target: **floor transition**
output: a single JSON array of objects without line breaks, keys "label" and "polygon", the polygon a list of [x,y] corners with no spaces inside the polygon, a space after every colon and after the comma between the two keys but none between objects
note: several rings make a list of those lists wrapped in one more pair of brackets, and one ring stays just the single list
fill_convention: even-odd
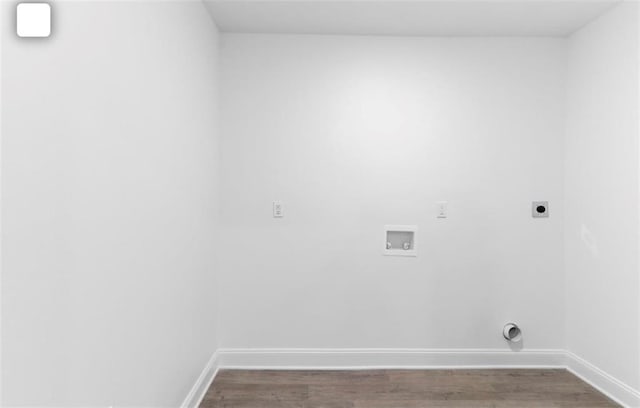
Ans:
[{"label": "floor transition", "polygon": [[586,408],[591,407],[619,407],[615,403],[589,385],[567,371],[560,369],[542,369],[530,370],[501,369],[497,370],[385,370],[359,371],[265,371],[221,370],[200,404],[200,408],[322,408],[431,408],[470,407],[474,408],[497,407],[543,407],[547,408],[562,407]]}]

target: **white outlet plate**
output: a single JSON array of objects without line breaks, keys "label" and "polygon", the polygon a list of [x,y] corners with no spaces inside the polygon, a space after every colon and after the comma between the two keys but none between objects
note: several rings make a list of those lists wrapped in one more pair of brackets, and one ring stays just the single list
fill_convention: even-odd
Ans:
[{"label": "white outlet plate", "polygon": [[448,214],[448,202],[446,201],[438,201],[440,202],[436,202],[436,214],[437,218],[447,218]]},{"label": "white outlet plate", "polygon": [[283,203],[280,201],[273,201],[273,217],[276,218],[283,218],[284,216],[284,210]]}]

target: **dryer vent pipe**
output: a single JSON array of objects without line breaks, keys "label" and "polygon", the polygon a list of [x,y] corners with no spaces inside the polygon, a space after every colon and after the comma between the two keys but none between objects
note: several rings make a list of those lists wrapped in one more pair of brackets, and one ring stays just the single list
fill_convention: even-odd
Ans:
[{"label": "dryer vent pipe", "polygon": [[520,328],[514,323],[509,323],[504,326],[503,333],[503,335],[506,340],[510,342],[519,342],[522,338],[522,333]]}]

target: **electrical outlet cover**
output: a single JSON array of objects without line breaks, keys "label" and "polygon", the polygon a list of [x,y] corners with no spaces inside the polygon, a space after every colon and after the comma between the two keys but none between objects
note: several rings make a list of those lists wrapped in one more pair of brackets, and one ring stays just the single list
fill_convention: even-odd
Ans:
[{"label": "electrical outlet cover", "polygon": [[536,201],[532,202],[532,217],[537,218],[545,218],[549,217],[549,205],[547,201]]}]

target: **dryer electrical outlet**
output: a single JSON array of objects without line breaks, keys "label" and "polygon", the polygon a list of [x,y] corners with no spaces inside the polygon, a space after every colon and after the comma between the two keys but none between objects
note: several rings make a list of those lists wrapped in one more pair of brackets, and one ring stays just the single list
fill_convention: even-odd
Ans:
[{"label": "dryer electrical outlet", "polygon": [[548,218],[549,216],[549,205],[547,201],[536,201],[532,202],[532,217],[535,218]]}]

